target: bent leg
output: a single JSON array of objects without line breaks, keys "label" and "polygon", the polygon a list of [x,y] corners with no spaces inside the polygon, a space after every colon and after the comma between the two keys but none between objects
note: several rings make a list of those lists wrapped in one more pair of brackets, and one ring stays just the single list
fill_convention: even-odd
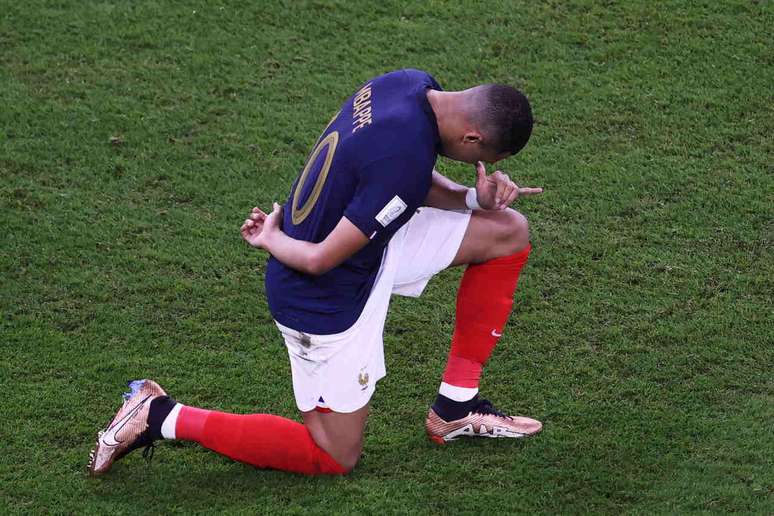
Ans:
[{"label": "bent leg", "polygon": [[509,208],[501,211],[474,211],[472,215],[464,236],[463,240],[451,265],[473,264],[482,263],[495,258],[511,255],[521,251],[529,245],[529,229],[527,219],[521,213]]},{"label": "bent leg", "polygon": [[452,265],[469,264],[462,278],[457,297],[455,326],[450,352],[437,399],[432,408],[445,420],[456,419],[466,416],[477,394],[482,371],[503,332],[511,311],[513,298],[520,272],[527,260],[530,250],[528,225],[525,217],[512,209],[500,211],[474,211],[462,242]]}]

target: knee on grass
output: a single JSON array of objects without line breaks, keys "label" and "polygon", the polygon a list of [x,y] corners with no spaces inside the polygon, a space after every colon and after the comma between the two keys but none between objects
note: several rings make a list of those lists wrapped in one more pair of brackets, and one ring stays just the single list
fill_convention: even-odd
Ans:
[{"label": "knee on grass", "polygon": [[340,466],[345,470],[344,474],[349,474],[355,467],[359,461],[361,455],[360,450],[355,454],[346,456],[346,457],[337,460]]},{"label": "knee on grass", "polygon": [[340,466],[344,470],[344,474],[350,473],[357,464],[360,458],[362,450],[362,437],[355,442],[345,442],[340,439],[332,439],[328,436],[316,435],[313,433],[317,446]]},{"label": "knee on grass", "polygon": [[350,473],[355,467],[359,461],[362,449],[362,444],[350,447],[344,446],[338,446],[328,447],[332,449],[324,450],[344,471],[345,475]]}]

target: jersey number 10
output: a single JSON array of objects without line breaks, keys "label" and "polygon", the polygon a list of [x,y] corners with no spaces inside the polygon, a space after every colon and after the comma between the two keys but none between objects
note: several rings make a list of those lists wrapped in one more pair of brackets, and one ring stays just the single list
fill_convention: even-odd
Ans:
[{"label": "jersey number 10", "polygon": [[[339,139],[339,135],[338,131],[333,131],[320,141],[314,149],[308,159],[301,175],[297,182],[292,201],[292,221],[294,225],[299,225],[308,217],[317,202],[328,175],[334,155]],[[312,190],[303,206],[299,206],[302,192],[306,183],[310,178],[310,172],[318,167],[315,166],[324,150],[325,154],[324,162],[318,173]],[[338,116],[340,112],[337,112],[325,128],[325,131]]]}]

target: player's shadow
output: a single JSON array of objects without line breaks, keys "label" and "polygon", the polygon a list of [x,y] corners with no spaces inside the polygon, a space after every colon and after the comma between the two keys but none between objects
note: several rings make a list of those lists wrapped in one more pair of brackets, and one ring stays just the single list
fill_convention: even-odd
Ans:
[{"label": "player's shadow", "polygon": [[157,446],[152,460],[146,461],[138,451],[114,464],[110,472],[102,477],[88,480],[90,492],[106,506],[121,508],[121,512],[166,512],[171,508],[189,507],[198,510],[212,510],[233,508],[235,504],[245,507],[254,507],[259,499],[270,500],[274,503],[296,503],[304,491],[322,489],[335,483],[347,482],[356,476],[342,478],[329,476],[309,477],[280,471],[260,469],[233,461],[191,443],[165,442]]},{"label": "player's shadow", "polygon": [[304,500],[309,501],[309,494],[335,489],[342,494],[351,491],[354,498],[360,490],[356,485],[360,481],[370,483],[393,477],[397,474],[433,474],[440,468],[446,468],[475,457],[480,461],[483,454],[478,449],[491,451],[493,446],[501,451],[505,449],[518,450],[524,446],[523,441],[507,439],[464,439],[442,446],[429,441],[423,433],[411,432],[405,439],[384,441],[377,437],[371,448],[367,442],[361,462],[352,473],[344,477],[321,476],[311,477],[274,470],[266,470],[232,461],[192,443],[166,442],[159,444],[151,461],[144,460],[140,453],[133,454],[116,463],[108,474],[98,479],[90,479],[92,494],[108,506],[120,508],[128,512],[162,511],[183,506],[200,510],[232,509],[236,503],[244,508],[253,507],[261,500],[303,507]]}]

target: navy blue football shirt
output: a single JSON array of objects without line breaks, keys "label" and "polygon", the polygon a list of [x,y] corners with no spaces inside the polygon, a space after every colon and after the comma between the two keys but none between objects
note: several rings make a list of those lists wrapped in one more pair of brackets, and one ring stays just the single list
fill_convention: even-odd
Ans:
[{"label": "navy blue football shirt", "polygon": [[284,205],[282,230],[292,238],[318,243],[324,240],[344,216],[371,239],[365,247],[331,271],[319,276],[308,275],[287,267],[273,257],[269,259],[265,277],[268,302],[272,316],[281,324],[310,334],[330,334],[342,332],[354,324],[363,310],[378,272],[386,245],[395,232],[407,222],[426,198],[430,188],[440,140],[436,119],[426,96],[427,89],[442,90],[437,82],[426,72],[407,69],[385,74],[368,81],[347,100],[325,129],[311,152]]}]

